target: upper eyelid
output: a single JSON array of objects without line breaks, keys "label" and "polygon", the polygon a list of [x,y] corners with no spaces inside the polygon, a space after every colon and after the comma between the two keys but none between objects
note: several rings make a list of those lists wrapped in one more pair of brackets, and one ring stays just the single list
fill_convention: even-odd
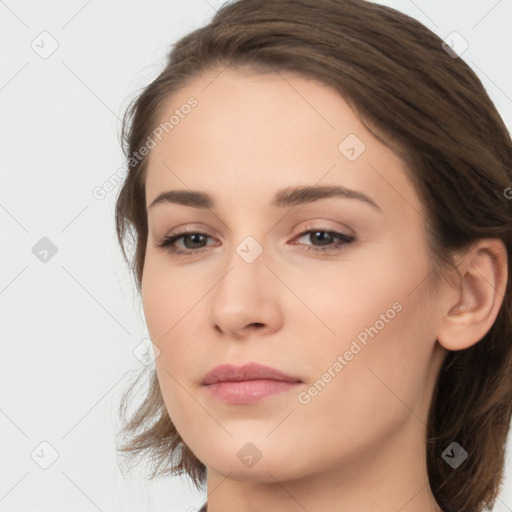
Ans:
[{"label": "upper eyelid", "polygon": [[[316,219],[305,221],[306,222],[306,226],[297,232],[295,236],[298,234],[302,234],[307,231],[314,230],[328,231],[335,232],[342,232],[339,234],[343,234],[347,236],[355,236],[354,230],[347,225],[343,225],[343,227],[330,227],[326,225],[312,226],[307,224],[322,223],[322,220]],[[209,233],[208,230],[202,227],[185,227],[183,228],[177,228],[169,232],[167,236],[172,236],[180,234],[197,233],[204,234],[215,238],[215,236]]]}]

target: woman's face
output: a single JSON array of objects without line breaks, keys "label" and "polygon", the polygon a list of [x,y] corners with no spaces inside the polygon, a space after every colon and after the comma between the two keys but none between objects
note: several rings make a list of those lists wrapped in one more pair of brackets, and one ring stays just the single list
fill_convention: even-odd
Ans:
[{"label": "woman's face", "polygon": [[[337,468],[350,467],[393,458],[393,465],[424,449],[424,434],[431,394],[444,351],[435,339],[440,313],[428,291],[431,267],[424,233],[425,211],[407,176],[403,162],[368,131],[334,89],[289,73],[258,75],[227,69],[200,77],[169,101],[160,119],[162,126],[151,135],[146,191],[149,232],[142,283],[143,305],[150,337],[160,351],[155,365],[167,411],[183,440],[210,470],[237,479],[269,481],[297,478]],[[202,385],[205,375],[220,364],[240,366],[250,363],[265,365],[290,375],[296,382],[260,381]],[[170,195],[152,205],[156,198],[169,190],[189,193],[173,202]],[[186,231],[197,234],[179,237],[165,248],[157,245],[166,238]],[[210,204],[192,204],[192,192],[208,195]],[[352,191],[344,193],[325,192],[333,186]],[[257,375],[238,374],[240,378],[257,379]],[[303,187],[314,188],[308,193],[295,192]]]}]

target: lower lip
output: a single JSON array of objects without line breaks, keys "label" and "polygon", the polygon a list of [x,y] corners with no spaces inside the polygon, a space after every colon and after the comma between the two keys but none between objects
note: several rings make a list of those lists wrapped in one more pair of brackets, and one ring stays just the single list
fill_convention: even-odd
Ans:
[{"label": "lower lip", "polygon": [[301,382],[290,382],[271,380],[254,380],[235,382],[222,382],[205,386],[208,391],[213,397],[230,404],[251,404],[262,400],[276,394],[290,391],[298,386]]}]

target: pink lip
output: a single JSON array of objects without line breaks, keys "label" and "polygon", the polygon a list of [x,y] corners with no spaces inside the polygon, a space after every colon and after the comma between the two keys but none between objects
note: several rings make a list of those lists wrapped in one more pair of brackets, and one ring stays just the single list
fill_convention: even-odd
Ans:
[{"label": "pink lip", "polygon": [[303,381],[273,368],[255,363],[250,363],[239,367],[228,364],[221,365],[214,368],[204,376],[201,382],[212,396],[225,402],[235,404],[250,404],[276,394],[289,391]]}]

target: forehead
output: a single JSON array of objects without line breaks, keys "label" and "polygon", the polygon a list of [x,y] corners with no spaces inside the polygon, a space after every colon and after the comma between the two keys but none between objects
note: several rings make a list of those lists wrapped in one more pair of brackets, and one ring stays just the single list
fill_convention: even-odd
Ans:
[{"label": "forehead", "polygon": [[146,200],[148,205],[162,190],[174,188],[200,189],[222,198],[260,201],[267,203],[275,191],[292,185],[337,184],[350,188],[361,189],[380,198],[381,202],[405,201],[412,207],[422,208],[407,177],[405,163],[390,149],[369,132],[339,93],[332,88],[317,81],[287,72],[261,74],[227,68],[202,75],[165,102],[159,116],[160,139],[153,137],[156,144],[150,151],[146,184]]}]

